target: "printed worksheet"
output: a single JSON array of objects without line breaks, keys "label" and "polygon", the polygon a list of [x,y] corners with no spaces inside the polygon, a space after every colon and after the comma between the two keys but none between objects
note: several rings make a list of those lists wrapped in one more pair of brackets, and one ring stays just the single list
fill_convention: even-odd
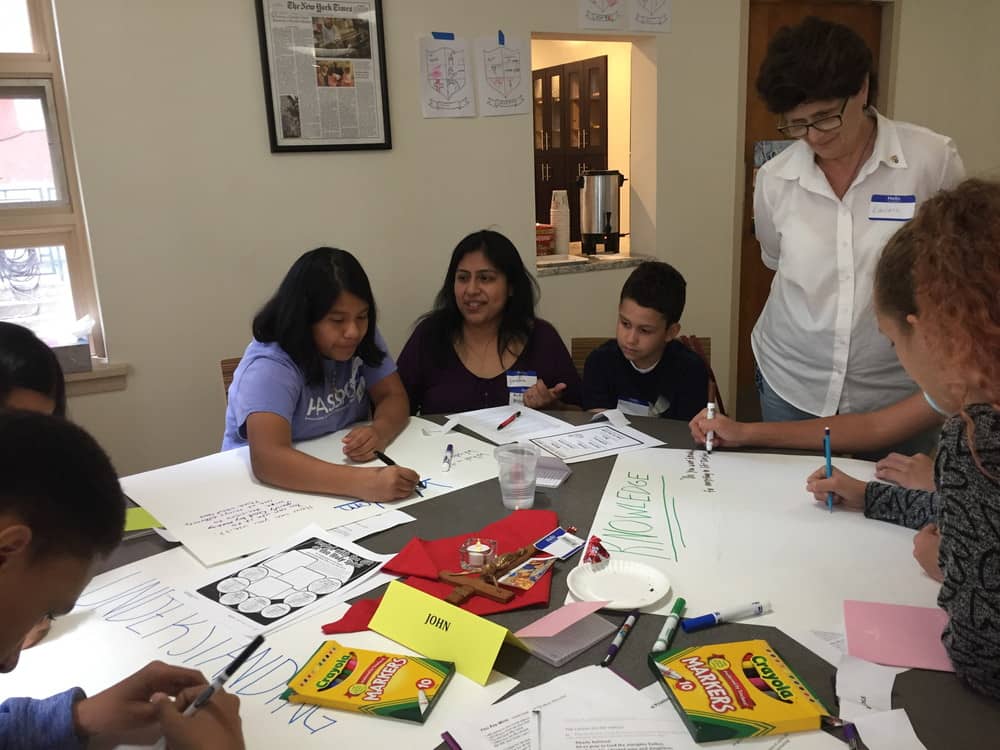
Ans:
[{"label": "printed worksheet", "polygon": [[196,597],[206,599],[216,606],[215,611],[227,625],[251,633],[267,632],[298,618],[361,592],[356,590],[365,580],[372,578],[392,555],[377,555],[341,537],[328,533],[317,527],[309,527],[281,545],[230,566],[222,573],[214,570],[210,582],[197,586]]},{"label": "printed worksheet", "polygon": [[456,418],[462,426],[497,444],[502,444],[521,441],[529,437],[569,428],[566,422],[542,412],[527,407],[506,405],[449,415],[449,418]]},{"label": "printed worksheet", "polygon": [[541,455],[551,455],[567,463],[579,462],[619,454],[624,452],[663,445],[663,442],[628,426],[619,426],[604,424],[588,424],[542,435],[537,435],[521,440],[535,445],[539,448]]}]

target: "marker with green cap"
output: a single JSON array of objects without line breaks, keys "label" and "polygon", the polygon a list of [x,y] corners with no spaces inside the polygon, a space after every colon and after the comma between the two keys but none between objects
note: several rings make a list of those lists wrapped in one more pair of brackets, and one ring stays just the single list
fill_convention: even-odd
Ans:
[{"label": "marker with green cap", "polygon": [[673,606],[653,646],[652,651],[657,652],[664,651],[668,649],[675,633],[679,622],[686,606],[686,601],[682,598],[678,597],[675,601]]}]

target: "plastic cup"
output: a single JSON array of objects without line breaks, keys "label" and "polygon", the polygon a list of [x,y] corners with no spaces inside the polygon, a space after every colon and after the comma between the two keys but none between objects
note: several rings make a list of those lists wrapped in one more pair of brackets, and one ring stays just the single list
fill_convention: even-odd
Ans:
[{"label": "plastic cup", "polygon": [[537,463],[539,454],[538,448],[530,444],[510,444],[500,446],[495,449],[495,454],[499,467],[499,480],[504,508],[512,510],[532,508],[534,501]]}]

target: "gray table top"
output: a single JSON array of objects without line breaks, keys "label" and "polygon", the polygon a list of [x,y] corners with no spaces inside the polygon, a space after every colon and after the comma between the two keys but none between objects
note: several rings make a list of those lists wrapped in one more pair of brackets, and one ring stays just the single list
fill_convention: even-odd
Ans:
[{"label": "gray table top", "polygon": [[[893,708],[905,708],[918,736],[929,750],[968,750],[1000,746],[1000,705],[965,688],[953,674],[911,669],[896,678],[893,693]],[[378,553],[397,552],[414,537],[431,539],[455,535],[501,519],[507,512],[501,504],[498,482],[488,481],[405,509],[417,520],[364,539],[361,544]],[[834,667],[774,627],[743,624],[726,624],[690,635],[679,630],[672,644],[676,647],[757,638],[767,639],[830,709],[835,707]],[[558,490],[539,490],[534,507],[556,510],[562,525],[576,525],[585,534],[597,510],[615,458],[606,458],[571,465],[574,472]],[[564,672],[600,662],[608,645],[602,642],[557,669],[515,647],[503,646],[495,668],[521,681],[518,690],[539,685]],[[645,662],[648,645],[654,642],[663,621],[662,616],[640,616],[626,643],[610,668],[635,686],[643,687],[654,681]],[[693,444],[686,423],[670,420],[632,417],[634,426],[676,448],[692,448]],[[107,562],[107,568],[116,567],[172,547],[153,535],[126,541]],[[560,605],[568,592],[566,577],[577,562],[575,558],[555,565],[549,607]],[[533,608],[493,615],[489,618],[514,631],[539,618],[544,610]],[[590,415],[562,411],[556,415],[577,424]],[[607,618],[617,621],[622,614],[605,612]],[[364,596],[381,596],[382,589]],[[920,575],[915,562],[913,575]]]}]

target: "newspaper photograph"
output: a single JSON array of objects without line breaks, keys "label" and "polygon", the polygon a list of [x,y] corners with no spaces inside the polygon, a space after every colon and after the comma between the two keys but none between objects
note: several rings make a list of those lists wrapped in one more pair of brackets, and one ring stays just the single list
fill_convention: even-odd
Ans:
[{"label": "newspaper photograph", "polygon": [[265,87],[268,102],[271,151],[287,151],[391,148],[382,21],[381,0],[257,0]]}]

